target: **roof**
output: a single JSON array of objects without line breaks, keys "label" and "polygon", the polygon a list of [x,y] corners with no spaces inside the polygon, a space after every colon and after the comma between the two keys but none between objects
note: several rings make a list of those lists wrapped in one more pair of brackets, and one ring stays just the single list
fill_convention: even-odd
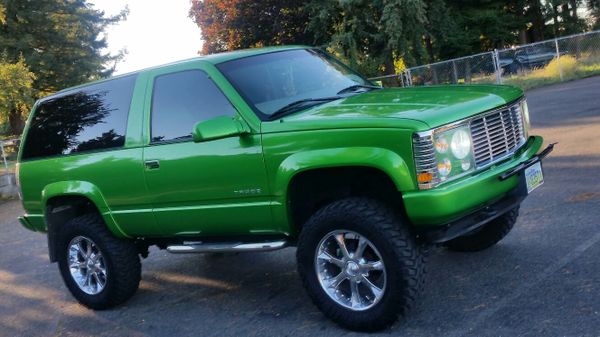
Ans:
[{"label": "roof", "polygon": [[279,51],[298,49],[313,48],[309,46],[295,45],[290,45],[286,46],[278,46],[258,48],[245,49],[226,52],[204,55],[192,58],[146,68],[100,80],[85,83],[75,86],[63,89],[53,94],[39,100],[44,100],[55,97],[57,95],[76,89],[114,79],[128,76],[138,74],[145,71],[171,65],[189,63],[199,61],[204,61],[214,65],[232,60]]}]

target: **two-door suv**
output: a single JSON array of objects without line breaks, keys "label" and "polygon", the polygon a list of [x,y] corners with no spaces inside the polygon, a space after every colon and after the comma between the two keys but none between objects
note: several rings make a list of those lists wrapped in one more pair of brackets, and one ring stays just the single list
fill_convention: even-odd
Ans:
[{"label": "two-door suv", "polygon": [[89,308],[104,309],[124,302],[136,292],[141,276],[140,256],[146,257],[152,244],[173,253],[268,251],[296,245],[298,272],[309,295],[326,316],[349,329],[374,330],[386,327],[413,305],[424,283],[424,255],[427,245],[441,244],[458,251],[478,251],[494,245],[513,228],[523,198],[543,182],[541,160],[552,148],[540,152],[543,138],[528,135],[528,111],[522,90],[507,86],[446,86],[381,89],[323,51],[308,47],[283,47],[247,50],[206,56],[145,70],[67,89],[37,101],[26,126],[19,155],[18,177],[25,214],[19,221],[28,229],[47,233],[50,262],[57,262],[65,284],[76,299]]}]

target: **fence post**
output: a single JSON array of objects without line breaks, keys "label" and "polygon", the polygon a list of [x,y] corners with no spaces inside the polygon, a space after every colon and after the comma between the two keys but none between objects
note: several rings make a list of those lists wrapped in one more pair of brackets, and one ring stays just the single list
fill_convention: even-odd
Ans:
[{"label": "fence post", "polygon": [[456,65],[455,60],[453,60],[452,63],[453,72],[453,76],[454,84],[458,84],[458,77]]},{"label": "fence post", "polygon": [[499,59],[499,54],[497,49],[493,49],[495,50],[492,53],[492,59],[494,67],[494,71],[496,76],[496,83],[498,84],[502,84],[501,71]]},{"label": "fence post", "polygon": [[8,166],[4,149],[4,142],[2,141],[0,141],[0,150],[4,165],[5,169],[5,174],[8,184],[11,184],[12,182],[8,173],[9,173]]},{"label": "fence post", "polygon": [[410,68],[408,68],[405,70],[406,82],[408,87],[412,87],[413,86],[412,81],[412,76]]},{"label": "fence post", "polygon": [[563,79],[563,74],[562,67],[560,59],[560,53],[559,49],[558,40],[556,37],[554,40],[555,43],[556,55],[558,65],[560,80],[562,83]]}]

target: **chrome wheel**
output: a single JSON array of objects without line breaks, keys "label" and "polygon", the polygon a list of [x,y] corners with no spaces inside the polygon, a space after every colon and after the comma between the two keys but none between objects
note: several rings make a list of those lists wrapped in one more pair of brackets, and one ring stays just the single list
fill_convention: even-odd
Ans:
[{"label": "chrome wheel", "polygon": [[81,236],[77,236],[69,242],[68,251],[68,264],[71,276],[80,289],[87,294],[94,295],[98,294],[105,288],[107,281],[107,270],[105,261],[99,248],[91,239]]},{"label": "chrome wheel", "polygon": [[328,234],[322,239],[317,247],[314,264],[320,285],[330,298],[343,307],[356,311],[368,310],[380,301],[384,294],[386,285],[386,276],[384,264],[380,254],[374,245],[363,236],[355,232],[347,230],[336,230]]}]

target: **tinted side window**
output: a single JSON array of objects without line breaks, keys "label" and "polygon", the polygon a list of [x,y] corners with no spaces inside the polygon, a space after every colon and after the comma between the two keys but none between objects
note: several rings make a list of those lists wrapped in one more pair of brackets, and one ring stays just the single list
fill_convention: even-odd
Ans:
[{"label": "tinted side window", "polygon": [[193,126],[198,122],[226,114],[232,116],[236,113],[234,108],[224,95],[212,81],[207,74],[199,70],[191,70],[158,76],[154,82],[154,91],[152,101],[152,142],[168,141],[191,138]]},{"label": "tinted side window", "polygon": [[36,108],[25,140],[22,158],[26,159],[75,153],[85,151],[119,147],[124,145],[128,113],[136,77],[133,75],[89,86],[69,92],[43,102]]}]

